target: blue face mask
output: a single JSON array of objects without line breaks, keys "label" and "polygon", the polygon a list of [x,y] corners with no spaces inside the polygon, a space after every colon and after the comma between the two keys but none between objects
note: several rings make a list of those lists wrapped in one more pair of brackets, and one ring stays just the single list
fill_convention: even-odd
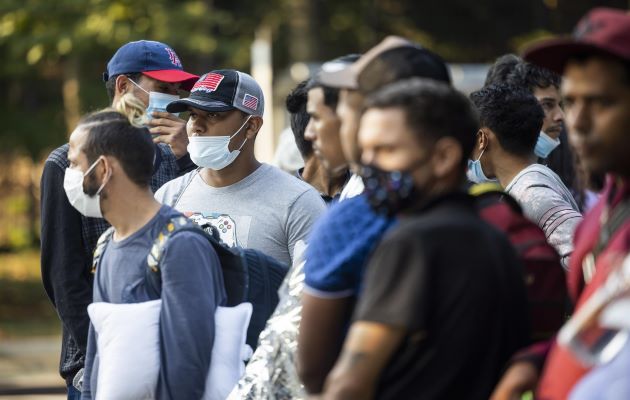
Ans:
[{"label": "blue face mask", "polygon": [[486,177],[482,169],[480,160],[485,150],[485,147],[481,152],[478,159],[474,161],[470,159],[468,161],[468,167],[466,175],[469,180],[470,181],[476,184],[480,183],[489,182],[498,182],[498,179],[491,179]]},{"label": "blue face mask", "polygon": [[[179,95],[172,95],[164,93],[152,91],[150,92],[147,91],[135,82],[133,80],[129,79],[134,85],[149,95],[149,103],[146,110],[146,114],[148,119],[152,119],[152,113],[157,111],[158,112],[167,112],[166,107],[169,103],[180,99]],[[171,113],[176,116],[179,116],[179,113]]]},{"label": "blue face mask", "polygon": [[558,146],[560,145],[560,139],[554,139],[550,137],[542,131],[541,131],[538,138],[534,151],[537,156],[541,158],[547,158],[552,151]]}]

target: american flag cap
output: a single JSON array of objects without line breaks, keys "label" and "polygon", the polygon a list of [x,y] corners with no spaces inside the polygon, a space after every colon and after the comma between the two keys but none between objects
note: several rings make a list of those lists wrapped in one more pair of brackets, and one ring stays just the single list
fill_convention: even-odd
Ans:
[{"label": "american flag cap", "polygon": [[167,107],[168,112],[180,112],[187,111],[190,107],[215,112],[223,112],[238,109],[247,114],[262,117],[264,112],[264,96],[262,90],[258,84],[249,74],[234,70],[215,70],[201,76],[191,90],[190,96],[170,103]]}]

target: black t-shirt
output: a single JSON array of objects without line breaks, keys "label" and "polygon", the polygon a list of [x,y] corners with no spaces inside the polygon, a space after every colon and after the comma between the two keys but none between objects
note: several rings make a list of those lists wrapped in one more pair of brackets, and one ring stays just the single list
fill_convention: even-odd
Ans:
[{"label": "black t-shirt", "polygon": [[370,321],[405,328],[407,332],[402,342],[383,371],[376,391],[378,399],[488,399],[508,360],[515,352],[529,343],[529,324],[522,266],[510,244],[503,234],[481,220],[476,213],[472,198],[462,193],[454,193],[433,200],[410,216],[404,217],[379,245],[369,263],[364,290],[356,311],[355,320]]}]

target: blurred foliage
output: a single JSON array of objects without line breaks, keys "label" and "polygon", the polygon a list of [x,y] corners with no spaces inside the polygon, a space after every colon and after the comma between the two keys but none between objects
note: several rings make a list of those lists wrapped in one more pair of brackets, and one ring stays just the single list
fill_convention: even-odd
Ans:
[{"label": "blurred foliage", "polygon": [[[188,70],[199,73],[219,67],[248,69],[251,43],[256,29],[262,25],[271,26],[273,33],[274,66],[277,75],[294,61],[319,61],[333,58],[345,53],[364,51],[388,34],[399,34],[415,40],[436,51],[451,62],[489,62],[498,55],[516,49],[535,32],[566,33],[580,16],[594,4],[588,0],[481,0],[473,2],[466,0],[444,0],[437,2],[401,0],[269,0],[265,2],[246,0],[4,0],[0,4],[0,50],[4,62],[0,64],[0,82],[7,89],[0,101],[5,116],[0,134],[0,152],[18,148],[36,159],[44,156],[46,151],[64,142],[71,128],[69,114],[81,114],[107,105],[108,101],[100,78],[107,61],[118,47],[126,42],[143,38],[163,41],[174,47]],[[62,89],[64,84],[74,79],[79,83],[78,99],[69,99]],[[628,7],[627,0],[598,1],[598,5]]]},{"label": "blurred foliage", "polygon": [[9,336],[16,336],[54,334],[60,332],[60,322],[44,291],[41,282],[39,260],[39,252],[34,249],[12,254],[0,254],[0,339]]}]

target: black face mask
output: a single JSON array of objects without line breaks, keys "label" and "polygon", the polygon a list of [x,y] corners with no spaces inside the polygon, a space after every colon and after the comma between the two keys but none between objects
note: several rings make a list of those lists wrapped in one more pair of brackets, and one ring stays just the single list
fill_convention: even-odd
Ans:
[{"label": "black face mask", "polygon": [[411,206],[415,197],[416,191],[411,173],[404,171],[385,171],[373,165],[361,166],[360,175],[364,183],[366,196],[370,205],[376,213],[382,214],[391,217]]}]

